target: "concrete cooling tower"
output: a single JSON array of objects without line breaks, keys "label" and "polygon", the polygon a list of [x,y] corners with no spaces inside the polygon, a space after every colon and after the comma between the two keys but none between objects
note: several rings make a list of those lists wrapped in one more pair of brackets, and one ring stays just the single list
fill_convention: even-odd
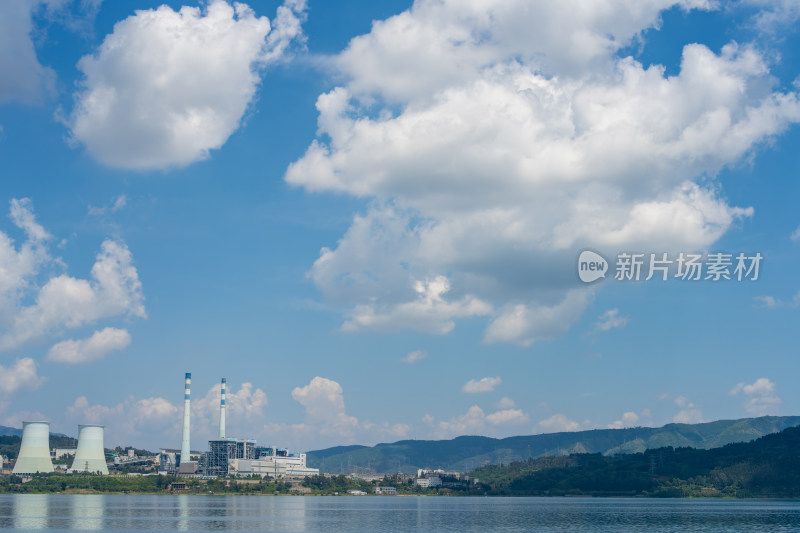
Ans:
[{"label": "concrete cooling tower", "polygon": [[75,457],[70,472],[76,472],[99,473],[104,475],[108,475],[108,470],[105,458],[104,443],[104,426],[100,425],[79,425],[79,429],[78,444]]},{"label": "concrete cooling tower", "polygon": [[13,474],[23,474],[46,473],[54,471],[50,456],[49,437],[49,422],[41,421],[34,422],[23,422],[23,433],[20,450],[18,457],[13,470]]}]

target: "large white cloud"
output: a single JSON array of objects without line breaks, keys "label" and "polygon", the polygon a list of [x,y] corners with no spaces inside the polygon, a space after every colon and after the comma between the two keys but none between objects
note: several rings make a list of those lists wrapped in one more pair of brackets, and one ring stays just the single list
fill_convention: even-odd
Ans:
[{"label": "large white cloud", "polygon": [[131,252],[122,241],[109,239],[103,242],[91,271],[91,279],[76,278],[65,274],[44,274],[44,268],[65,268],[64,262],[49,255],[49,246],[52,236],[36,221],[30,200],[11,200],[10,219],[24,234],[25,240],[18,245],[7,233],[0,231],[0,350],[9,350],[33,339],[61,332],[65,328],[74,328],[114,317],[146,317],[142,288]]},{"label": "large white cloud", "polygon": [[[319,136],[286,172],[286,181],[310,191],[336,191],[374,200],[365,215],[358,215],[335,248],[324,248],[309,274],[326,299],[349,309],[346,329],[385,329],[393,324],[438,333],[450,332],[454,318],[494,314],[484,339],[525,345],[561,334],[579,319],[592,297],[585,289],[575,289],[574,263],[576,252],[586,246],[615,252],[624,249],[707,249],[739,219],[753,215],[752,208],[729,206],[713,178],[720,170],[751,155],[762,144],[800,120],[798,93],[775,91],[765,56],[750,45],[727,44],[718,54],[701,44],[686,44],[678,74],[668,76],[663,66],[646,66],[615,53],[646,29],[659,26],[659,12],[674,5],[708,8],[710,3],[661,1],[477,2],[418,0],[409,11],[373,25],[371,33],[356,38],[334,61],[348,82],[318,97]],[[444,275],[449,291],[432,319],[412,320],[431,312],[413,288]],[[481,303],[468,313],[458,302]]]},{"label": "large white cloud", "polygon": [[167,6],[140,11],[117,24],[95,54],[83,57],[78,64],[85,77],[69,122],[73,138],[86,146],[90,154],[104,164],[117,167],[143,169],[183,166],[208,157],[210,150],[220,148],[240,125],[260,83],[260,68],[285,56],[288,44],[302,35],[300,24],[305,6],[305,0],[289,0],[279,8],[272,25],[266,17],[259,17],[245,4],[214,0],[205,9],[185,7],[176,12]]}]

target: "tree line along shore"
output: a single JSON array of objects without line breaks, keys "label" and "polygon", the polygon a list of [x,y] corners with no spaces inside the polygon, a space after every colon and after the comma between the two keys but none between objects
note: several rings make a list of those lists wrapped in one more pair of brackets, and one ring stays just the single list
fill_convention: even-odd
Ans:
[{"label": "tree line along shore", "polygon": [[480,496],[570,496],[800,498],[800,426],[744,443],[737,443],[707,450],[666,447],[625,455],[579,454],[531,459],[481,467],[469,474],[480,481],[475,484],[446,483],[442,487],[422,488],[402,476],[386,476],[382,480],[370,481],[347,475],[321,475],[293,481],[257,477],[204,479],[157,475],[126,475],[98,476],[86,474],[41,474],[25,479],[12,475],[0,476],[0,493],[35,493],[248,494],[278,495],[285,494],[324,495],[372,494],[376,487],[393,487],[398,495]]}]

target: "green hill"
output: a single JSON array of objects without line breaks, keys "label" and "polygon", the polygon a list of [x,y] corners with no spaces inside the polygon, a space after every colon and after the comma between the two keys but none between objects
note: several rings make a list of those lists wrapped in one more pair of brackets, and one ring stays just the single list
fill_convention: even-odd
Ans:
[{"label": "green hill", "polygon": [[546,456],[565,456],[574,453],[613,455],[639,453],[649,449],[668,447],[678,448],[683,447],[710,449],[738,442],[745,442],[792,427],[800,425],[800,417],[794,416],[780,417],[766,417],[732,420],[725,420],[696,424],[669,424],[659,428],[642,427],[621,429],[607,429],[512,437],[501,439],[476,436],[463,436],[450,440],[432,441],[410,440],[381,444],[371,447],[354,446],[340,447],[308,452],[308,464],[329,473],[344,473],[357,469],[381,473],[414,472],[419,468],[441,468],[447,470],[470,471],[485,465],[511,462]]},{"label": "green hill", "polygon": [[660,448],[629,455],[607,456],[600,454],[589,454],[531,459],[504,465],[492,465],[479,468],[470,475],[479,478],[484,493],[498,495],[562,496],[567,495],[685,497],[761,497],[800,498],[800,428],[794,427],[745,443],[737,443],[707,450],[691,448]]}]

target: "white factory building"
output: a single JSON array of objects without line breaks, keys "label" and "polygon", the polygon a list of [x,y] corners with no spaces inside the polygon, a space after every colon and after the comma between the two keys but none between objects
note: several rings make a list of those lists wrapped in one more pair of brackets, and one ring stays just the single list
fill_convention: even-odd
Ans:
[{"label": "white factory building", "polygon": [[291,453],[285,448],[259,447],[255,440],[230,438],[226,436],[226,379],[222,377],[220,391],[219,427],[218,438],[208,442],[209,450],[201,454],[190,449],[191,374],[186,372],[184,385],[185,391],[181,450],[161,449],[161,457],[160,470],[188,476],[219,476],[236,475],[247,476],[252,475],[269,476],[275,478],[294,478],[320,474],[317,468],[309,468],[306,463],[306,453]]}]

